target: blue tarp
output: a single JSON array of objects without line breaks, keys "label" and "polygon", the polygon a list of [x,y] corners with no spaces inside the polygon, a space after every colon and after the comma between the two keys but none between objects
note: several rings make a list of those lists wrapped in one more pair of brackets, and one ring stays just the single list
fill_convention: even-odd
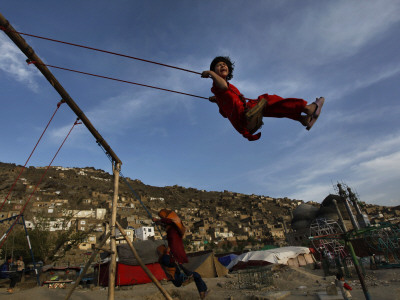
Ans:
[{"label": "blue tarp", "polygon": [[218,260],[221,264],[225,266],[225,267],[229,265],[230,262],[238,256],[239,255],[232,254],[227,255],[222,257],[219,257]]}]

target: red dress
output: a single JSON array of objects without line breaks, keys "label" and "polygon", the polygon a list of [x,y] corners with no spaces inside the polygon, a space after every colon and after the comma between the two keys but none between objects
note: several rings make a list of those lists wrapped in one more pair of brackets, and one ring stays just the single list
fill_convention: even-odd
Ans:
[{"label": "red dress", "polygon": [[251,135],[246,127],[245,111],[256,105],[260,98],[267,98],[267,103],[264,109],[263,114],[264,117],[289,118],[297,121],[299,120],[303,109],[307,104],[305,100],[297,98],[285,98],[275,95],[262,94],[257,100],[246,100],[237,88],[232,84],[228,83],[228,90],[224,91],[214,86],[211,89],[212,93],[216,96],[216,102],[219,107],[219,111],[222,116],[229,119],[234,128],[246,138],[250,141],[257,140],[260,138],[261,134],[260,132],[255,135]]}]

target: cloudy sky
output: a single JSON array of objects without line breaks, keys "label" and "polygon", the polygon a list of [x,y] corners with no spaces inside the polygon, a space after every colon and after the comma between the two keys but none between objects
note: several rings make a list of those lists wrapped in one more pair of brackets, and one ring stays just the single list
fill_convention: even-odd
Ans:
[{"label": "cloudy sky", "polygon": [[[360,201],[391,206],[400,204],[400,98],[400,0],[368,1],[258,1],[220,0],[186,1],[182,0],[116,1],[93,0],[83,1],[3,1],[0,12],[17,31],[124,54],[200,72],[209,68],[210,61],[217,55],[230,55],[236,66],[232,82],[248,99],[266,93],[312,101],[317,97],[324,96],[326,100],[321,116],[310,132],[298,123],[288,119],[264,119],[261,140],[249,142],[236,132],[227,119],[220,116],[216,105],[202,99],[54,69],[50,70],[83,111],[122,161],[122,175],[156,186],[176,185],[212,191],[227,191],[320,202],[330,193],[334,193],[336,182],[344,182],[359,194]],[[0,31],[0,134],[1,138],[0,161],[24,165],[55,109],[60,96],[34,66],[25,64],[26,58],[4,33]],[[192,73],[34,38],[23,36],[43,61],[48,64],[206,97],[210,96],[211,80]],[[111,164],[84,125],[76,126],[52,165],[71,167],[94,167],[111,173]],[[65,103],[59,110],[29,162],[32,166],[47,166],[77,117]]]}]

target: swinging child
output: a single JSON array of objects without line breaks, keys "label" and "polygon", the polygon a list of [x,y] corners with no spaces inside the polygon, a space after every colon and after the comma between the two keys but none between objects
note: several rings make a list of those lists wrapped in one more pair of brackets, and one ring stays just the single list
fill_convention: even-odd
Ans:
[{"label": "swinging child", "polygon": [[263,124],[262,117],[289,118],[299,122],[309,130],[310,130],[320,115],[322,107],[324,103],[324,97],[317,98],[315,102],[308,104],[305,100],[297,98],[285,98],[275,95],[262,94],[257,100],[253,100],[245,98],[234,85],[228,82],[233,77],[234,63],[232,63],[229,57],[223,56],[217,56],[211,63],[210,70],[202,71],[201,78],[212,78],[213,84],[211,90],[214,95],[208,99],[212,102],[217,103],[220,114],[224,117],[229,119],[235,129],[250,141],[258,140],[261,136],[261,132],[254,134]]}]

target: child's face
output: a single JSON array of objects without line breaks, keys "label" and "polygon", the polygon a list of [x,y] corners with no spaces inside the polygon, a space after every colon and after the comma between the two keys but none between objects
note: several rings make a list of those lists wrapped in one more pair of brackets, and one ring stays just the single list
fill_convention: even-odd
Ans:
[{"label": "child's face", "polygon": [[225,79],[228,75],[229,73],[229,69],[226,63],[221,61],[222,62],[218,62],[215,66],[214,72],[221,77]]}]

